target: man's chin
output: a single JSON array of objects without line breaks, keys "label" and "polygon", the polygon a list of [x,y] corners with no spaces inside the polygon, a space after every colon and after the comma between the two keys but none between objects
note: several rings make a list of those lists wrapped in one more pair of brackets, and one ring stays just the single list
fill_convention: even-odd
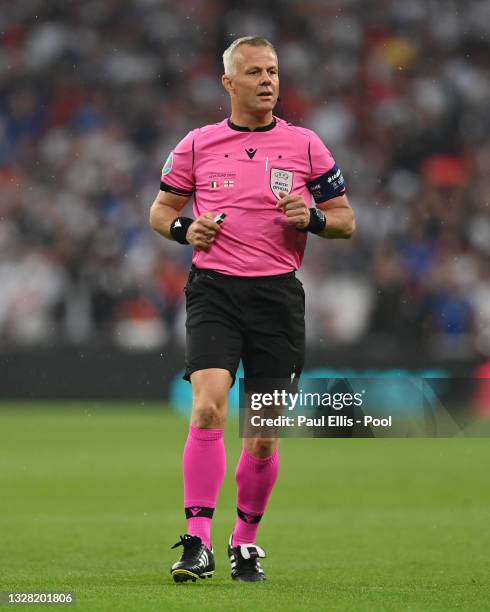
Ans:
[{"label": "man's chin", "polygon": [[273,110],[277,103],[277,99],[273,99],[271,100],[263,100],[259,102],[256,106],[256,108],[261,110],[262,111],[269,111]]}]

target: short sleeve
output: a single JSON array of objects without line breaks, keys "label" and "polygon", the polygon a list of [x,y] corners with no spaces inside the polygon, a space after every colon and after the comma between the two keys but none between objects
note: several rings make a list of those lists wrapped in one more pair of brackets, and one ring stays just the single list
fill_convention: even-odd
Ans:
[{"label": "short sleeve", "polygon": [[161,190],[184,196],[191,196],[195,188],[193,180],[194,144],[195,131],[191,131],[184,137],[170,153],[162,169],[160,188]]},{"label": "short sleeve", "polygon": [[311,136],[308,149],[311,172],[307,185],[309,190],[317,204],[321,203],[345,193],[346,189],[344,178],[331,153],[315,133],[311,131]]}]

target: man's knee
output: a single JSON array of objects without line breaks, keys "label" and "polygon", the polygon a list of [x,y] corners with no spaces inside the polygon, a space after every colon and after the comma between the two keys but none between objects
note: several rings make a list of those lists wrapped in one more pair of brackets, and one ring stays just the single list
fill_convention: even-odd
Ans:
[{"label": "man's knee", "polygon": [[193,405],[192,417],[191,421],[193,425],[199,428],[220,428],[224,427],[226,416],[226,403],[220,402],[204,397],[196,400]]},{"label": "man's knee", "polygon": [[266,458],[272,455],[278,446],[279,442],[277,438],[246,438],[245,441],[245,447],[248,452],[256,457],[262,458]]},{"label": "man's knee", "polygon": [[193,404],[191,424],[199,428],[223,428],[226,420],[228,394],[231,381],[231,374],[226,370],[215,368],[210,369],[195,371],[191,376],[191,380],[193,388]]}]

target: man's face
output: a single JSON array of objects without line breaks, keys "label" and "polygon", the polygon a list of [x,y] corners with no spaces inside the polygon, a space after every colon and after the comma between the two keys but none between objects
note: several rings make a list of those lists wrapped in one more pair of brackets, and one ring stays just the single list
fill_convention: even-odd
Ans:
[{"label": "man's face", "polygon": [[235,64],[235,73],[228,77],[224,76],[224,85],[231,94],[233,103],[238,106],[240,110],[251,113],[271,111],[276,104],[279,93],[279,82],[277,58],[273,50],[267,46],[254,47],[243,43],[236,51],[234,56]]}]

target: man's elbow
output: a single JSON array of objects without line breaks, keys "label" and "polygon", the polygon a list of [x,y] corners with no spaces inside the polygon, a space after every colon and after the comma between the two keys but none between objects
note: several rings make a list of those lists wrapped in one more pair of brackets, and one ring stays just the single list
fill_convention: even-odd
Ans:
[{"label": "man's elbow", "polygon": [[148,219],[150,227],[154,230],[157,231],[157,217],[156,213],[155,204],[151,204],[153,205],[150,208],[149,215],[149,219]]},{"label": "man's elbow", "polygon": [[344,238],[348,239],[352,237],[356,230],[356,223],[355,218],[353,213],[350,218],[348,220],[345,227],[344,232]]}]

